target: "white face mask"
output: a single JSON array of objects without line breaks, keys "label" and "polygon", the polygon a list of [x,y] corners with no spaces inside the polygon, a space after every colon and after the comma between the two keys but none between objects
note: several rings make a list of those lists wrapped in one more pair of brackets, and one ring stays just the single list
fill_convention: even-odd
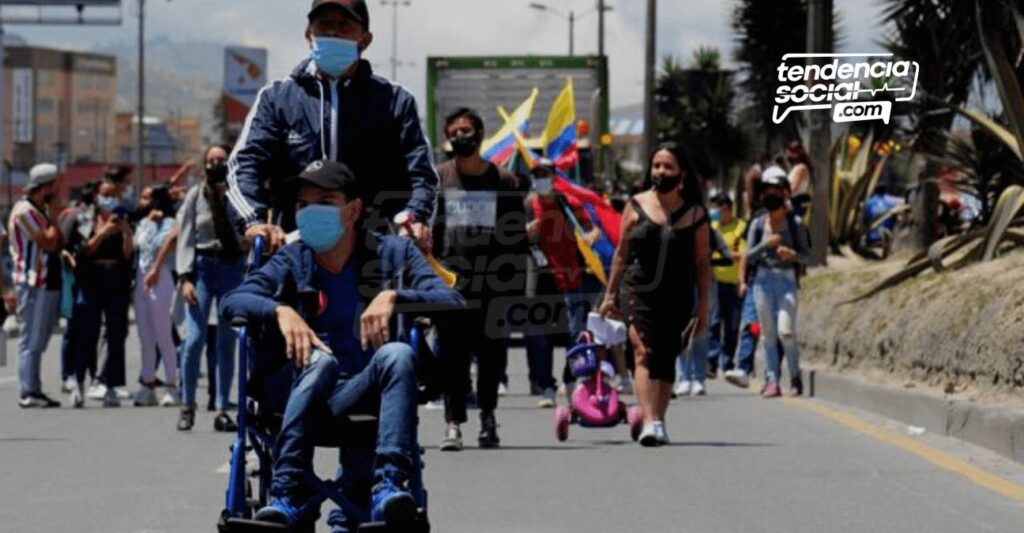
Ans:
[{"label": "white face mask", "polygon": [[540,194],[544,195],[549,194],[553,191],[552,179],[546,177],[544,178],[538,178],[534,179],[533,183],[533,187],[534,191]]}]

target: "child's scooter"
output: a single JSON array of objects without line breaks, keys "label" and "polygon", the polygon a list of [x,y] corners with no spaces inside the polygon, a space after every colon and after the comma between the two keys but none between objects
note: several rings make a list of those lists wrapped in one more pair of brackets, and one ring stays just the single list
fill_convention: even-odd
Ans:
[{"label": "child's scooter", "polygon": [[569,407],[561,406],[556,408],[554,416],[556,437],[560,442],[567,439],[570,424],[575,422],[582,427],[612,427],[622,423],[628,423],[633,441],[637,440],[642,428],[642,419],[639,406],[627,407],[624,402],[620,401],[616,390],[606,382],[606,378],[610,378],[616,375],[612,366],[608,361],[600,360],[605,346],[595,343],[593,334],[587,330],[581,334],[577,344],[567,354],[567,363],[573,376],[579,380],[571,394],[571,403]]}]

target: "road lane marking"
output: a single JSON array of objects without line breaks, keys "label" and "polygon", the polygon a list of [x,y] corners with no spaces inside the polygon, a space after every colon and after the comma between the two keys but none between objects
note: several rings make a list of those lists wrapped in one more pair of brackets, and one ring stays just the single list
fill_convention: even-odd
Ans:
[{"label": "road lane marking", "polygon": [[786,398],[782,401],[788,405],[821,415],[848,428],[910,452],[945,470],[961,475],[977,485],[1019,502],[1024,502],[1024,486],[1015,483],[977,467],[914,439],[865,421],[845,412],[830,408],[818,402],[795,398]]}]

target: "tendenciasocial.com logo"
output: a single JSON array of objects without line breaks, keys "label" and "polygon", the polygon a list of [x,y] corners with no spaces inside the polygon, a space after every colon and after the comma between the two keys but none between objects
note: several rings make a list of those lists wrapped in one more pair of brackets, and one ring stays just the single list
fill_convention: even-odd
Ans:
[{"label": "tendenciasocial.com logo", "polygon": [[[849,53],[843,54],[815,54],[795,53],[784,55],[777,71],[780,84],[777,88],[773,113],[773,122],[779,124],[793,111],[821,109],[832,109],[834,122],[847,122],[882,119],[888,125],[891,116],[892,102],[909,101],[915,96],[919,69],[917,61],[892,61],[892,53],[866,54]],[[860,101],[863,95],[865,99],[875,98],[878,92],[892,93],[892,100]],[[806,58],[832,58],[831,62],[809,65],[804,64]],[[859,62],[841,62],[840,58],[860,58]],[[798,60],[800,63],[786,64],[790,59]]]}]

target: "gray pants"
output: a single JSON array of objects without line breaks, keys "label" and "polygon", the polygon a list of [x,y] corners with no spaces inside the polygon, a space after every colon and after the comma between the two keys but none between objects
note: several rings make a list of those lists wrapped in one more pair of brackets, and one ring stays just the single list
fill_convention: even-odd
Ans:
[{"label": "gray pants", "polygon": [[60,291],[45,290],[47,288],[33,288],[19,283],[16,287],[17,297],[17,313],[20,329],[18,344],[18,369],[21,397],[42,393],[41,376],[41,358],[47,347],[50,337],[57,322],[60,302]]}]

